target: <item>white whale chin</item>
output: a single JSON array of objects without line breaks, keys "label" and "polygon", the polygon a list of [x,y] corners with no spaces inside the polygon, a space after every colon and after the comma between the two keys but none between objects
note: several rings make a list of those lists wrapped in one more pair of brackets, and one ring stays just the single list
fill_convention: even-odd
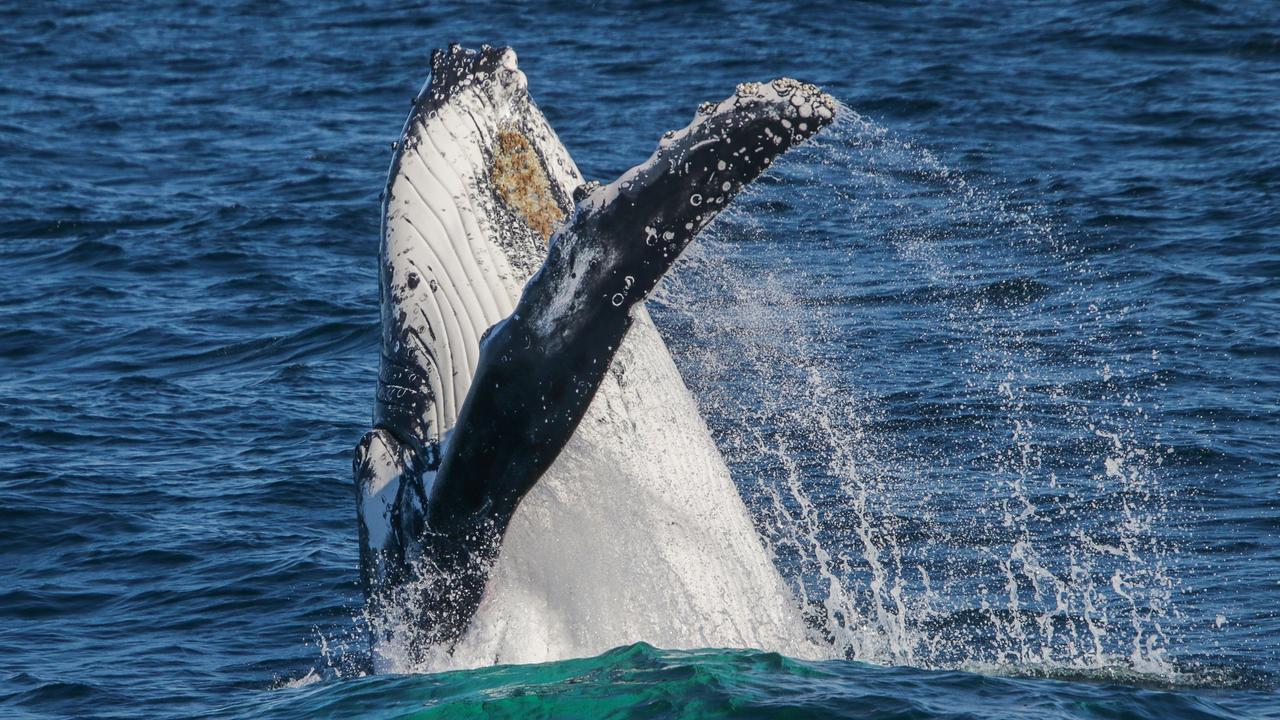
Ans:
[{"label": "white whale chin", "polygon": [[[413,632],[396,633],[375,645],[375,664],[381,672],[429,672],[504,663],[530,663],[596,655],[611,648],[640,641],[667,648],[755,648],[800,657],[817,657],[793,597],[775,568],[703,420],[649,314],[640,305],[634,323],[576,433],[514,513],[477,614],[453,653],[431,652],[425,664],[412,665],[398,642],[412,642]],[[493,212],[483,151],[495,133],[485,108],[466,106],[483,100],[463,95],[434,116],[406,126],[406,141],[417,145],[389,182],[382,253],[397,276],[412,270],[424,276],[410,297],[383,298],[384,322],[402,308],[429,339],[438,370],[430,380],[438,402],[429,421],[442,433],[449,431],[476,368],[478,337],[513,308],[533,266],[518,255],[523,251]],[[548,169],[551,181],[571,191],[582,178],[537,109],[526,103],[527,110],[545,129],[542,153],[566,161]],[[435,333],[427,333],[425,317],[431,319]]]}]

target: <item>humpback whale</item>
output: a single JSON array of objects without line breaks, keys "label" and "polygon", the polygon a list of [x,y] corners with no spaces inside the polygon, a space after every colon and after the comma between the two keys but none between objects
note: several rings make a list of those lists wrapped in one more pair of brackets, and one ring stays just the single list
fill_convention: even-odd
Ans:
[{"label": "humpback whale", "polygon": [[379,278],[381,313],[380,363],[371,430],[359,441],[354,458],[362,583],[372,624],[375,666],[394,670],[535,661],[590,654],[640,639],[667,646],[749,646],[803,654],[808,640],[798,608],[764,548],[705,425],[643,303],[692,239],[779,155],[832,122],[838,105],[817,87],[788,79],[739,85],[729,99],[700,106],[688,127],[663,135],[651,157],[608,184],[586,182],[533,100],[512,49],[451,47],[432,52],[430,78],[416,98],[394,151],[383,199]]}]

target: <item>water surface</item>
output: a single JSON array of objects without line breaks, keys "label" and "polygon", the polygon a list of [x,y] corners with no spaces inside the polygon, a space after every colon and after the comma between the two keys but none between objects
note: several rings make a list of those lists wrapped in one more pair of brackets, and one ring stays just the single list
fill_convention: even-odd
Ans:
[{"label": "water surface", "polygon": [[[1280,14],[1270,2],[1122,2],[1095,3],[782,3],[744,2],[377,5],[373,3],[44,3],[0,8],[0,659],[0,705],[16,717],[459,715],[782,715],[792,711],[864,717],[1276,717],[1280,650],[1277,420],[1280,415],[1280,154]],[[749,651],[668,651],[637,644],[588,660],[430,676],[363,677],[350,450],[367,426],[376,374],[378,192],[410,99],[426,77],[429,50],[452,41],[514,45],[534,96],[587,176],[607,180],[648,156],[662,131],[685,125],[699,102],[726,97],[737,82],[790,75],[822,85],[861,116],[787,162],[721,222],[655,302],[655,313],[770,543],[832,645],[832,661],[805,662]]]}]

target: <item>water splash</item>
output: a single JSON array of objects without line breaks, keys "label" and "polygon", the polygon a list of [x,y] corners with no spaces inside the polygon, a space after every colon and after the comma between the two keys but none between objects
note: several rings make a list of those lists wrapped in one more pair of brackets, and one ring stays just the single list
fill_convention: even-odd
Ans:
[{"label": "water splash", "polygon": [[[1168,514],[1158,478],[1163,451],[1143,408],[1159,390],[1155,350],[1134,351],[1135,309],[1108,307],[1105,276],[1089,266],[1087,253],[1065,242],[1037,208],[964,178],[928,153],[859,118],[787,162],[722,219],[653,302],[683,373],[709,419],[775,561],[803,605],[815,638],[838,657],[931,668],[963,667],[987,672],[1053,675],[1066,671],[1176,679],[1167,654],[1177,614],[1166,562],[1173,550],[1158,527]],[[323,654],[330,669],[341,676],[363,673],[350,650],[365,640],[352,636]],[[375,635],[410,623],[392,614],[357,621]],[[773,237],[775,227],[808,227],[803,237]]]},{"label": "water splash", "polygon": [[[1167,679],[1176,674],[1167,654],[1178,619],[1167,562],[1175,549],[1161,528],[1170,512],[1158,479],[1164,449],[1145,408],[1159,393],[1158,352],[1144,339],[1137,308],[1110,306],[1108,272],[1091,264],[1087,246],[1067,239],[1034,203],[952,170],[932,153],[848,111],[845,122],[777,170],[779,182],[747,192],[687,260],[658,297],[672,350],[710,422],[773,552],[821,638],[849,657],[885,663],[1031,673],[1114,668]],[[804,237],[774,237],[771,227],[808,227]]]}]

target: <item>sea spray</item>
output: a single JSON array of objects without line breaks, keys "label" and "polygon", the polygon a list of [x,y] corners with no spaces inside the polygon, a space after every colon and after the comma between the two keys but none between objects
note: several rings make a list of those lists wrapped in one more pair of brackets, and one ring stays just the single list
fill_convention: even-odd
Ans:
[{"label": "sea spray", "polygon": [[[783,163],[689,250],[681,268],[650,304],[691,390],[706,414],[759,532],[805,614],[819,656],[923,667],[1050,675],[1082,671],[1174,679],[1167,655],[1177,617],[1166,560],[1172,549],[1156,527],[1167,513],[1158,478],[1163,452],[1145,412],[1159,384],[1124,384],[1125,377],[1148,377],[1157,353],[1117,352],[1117,322],[1132,322],[1133,308],[1111,308],[1086,293],[1098,283],[1080,249],[1066,243],[1039,209],[972,181],[879,126],[855,117],[827,138]],[[333,643],[322,638],[327,663],[343,675],[362,674],[359,632]],[[392,661],[403,672],[480,664],[477,657],[459,664],[443,657],[425,665]],[[666,635],[666,644],[696,646],[700,630],[683,617],[681,635]],[[357,621],[374,632],[396,631],[403,619],[382,615]],[[1057,328],[1086,327],[1084,336],[1059,344]],[[776,236],[771,227],[807,227],[804,236]],[[600,607],[591,623],[628,610]]]},{"label": "sea spray", "polygon": [[[1169,511],[1158,477],[1164,451],[1144,406],[1158,400],[1159,383],[1131,382],[1152,377],[1159,352],[1145,343],[1133,307],[1108,307],[1087,252],[1052,225],[1047,210],[951,169],[932,153],[851,112],[841,127],[775,170],[775,184],[760,184],[718,223],[662,291],[659,316],[679,365],[707,416],[764,536],[818,635],[835,653],[873,662],[1025,672],[1122,667],[1151,676],[1173,676],[1167,654],[1177,616],[1167,561],[1174,549],[1159,527]],[[772,227],[806,227],[802,236],[776,236]]]}]

